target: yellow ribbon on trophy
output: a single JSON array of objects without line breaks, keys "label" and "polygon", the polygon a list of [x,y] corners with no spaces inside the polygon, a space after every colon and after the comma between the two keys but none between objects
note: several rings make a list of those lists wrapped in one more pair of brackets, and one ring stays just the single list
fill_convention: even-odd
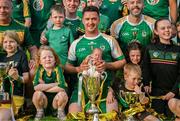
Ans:
[{"label": "yellow ribbon on trophy", "polygon": [[[84,112],[80,112],[76,113],[70,113],[67,115],[67,119],[69,120],[73,120],[88,121],[92,121],[93,117],[92,115],[86,116]],[[108,121],[109,120],[114,121],[118,121],[119,119],[117,112],[113,111],[111,112],[100,114],[99,115],[99,121]]]},{"label": "yellow ribbon on trophy", "polygon": [[145,110],[145,106],[144,106],[140,103],[134,103],[136,104],[132,104],[134,105],[130,107],[131,108],[126,110],[122,113],[127,117],[132,116],[136,114],[144,111]]},{"label": "yellow ribbon on trophy", "polygon": [[[107,100],[105,99],[101,99],[103,90],[103,86],[105,81],[104,79],[101,84],[99,95],[96,101],[95,100],[96,104],[96,105],[100,112],[102,112],[99,106],[100,104],[100,102],[105,101]],[[86,105],[90,103],[90,101],[87,102],[89,103],[85,104],[85,99],[83,90],[82,89],[82,93],[81,100],[82,98],[81,106],[82,104],[82,109],[85,109]]]}]

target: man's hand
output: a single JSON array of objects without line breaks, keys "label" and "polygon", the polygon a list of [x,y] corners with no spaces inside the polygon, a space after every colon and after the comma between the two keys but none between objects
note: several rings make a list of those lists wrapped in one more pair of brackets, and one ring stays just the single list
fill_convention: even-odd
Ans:
[{"label": "man's hand", "polygon": [[48,43],[47,39],[44,34],[44,33],[41,34],[40,43],[43,44],[47,44]]},{"label": "man's hand", "polygon": [[88,61],[89,63],[89,57],[86,57],[82,62],[78,68],[77,66],[77,72],[80,73],[78,72],[83,72],[84,70],[88,70],[89,68]]},{"label": "man's hand", "polygon": [[95,62],[96,70],[97,71],[101,73],[101,72],[105,71],[106,67],[106,62],[103,60],[99,60]]}]

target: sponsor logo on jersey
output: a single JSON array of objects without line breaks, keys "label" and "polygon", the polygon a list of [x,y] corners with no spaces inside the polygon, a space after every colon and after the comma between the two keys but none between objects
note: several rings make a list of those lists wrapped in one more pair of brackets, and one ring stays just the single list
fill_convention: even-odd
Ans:
[{"label": "sponsor logo on jersey", "polygon": [[159,0],[146,0],[148,4],[153,5],[155,5],[159,3]]},{"label": "sponsor logo on jersey", "polygon": [[86,51],[86,48],[81,48],[77,50],[79,51],[78,52]]},{"label": "sponsor logo on jersey", "polygon": [[44,7],[44,3],[43,0],[34,0],[33,4],[33,8],[37,11],[41,11]]},{"label": "sponsor logo on jersey", "polygon": [[95,45],[96,43],[92,41],[87,44],[89,45]]},{"label": "sponsor logo on jersey", "polygon": [[123,31],[122,36],[129,36],[129,33],[128,32],[124,32]]}]

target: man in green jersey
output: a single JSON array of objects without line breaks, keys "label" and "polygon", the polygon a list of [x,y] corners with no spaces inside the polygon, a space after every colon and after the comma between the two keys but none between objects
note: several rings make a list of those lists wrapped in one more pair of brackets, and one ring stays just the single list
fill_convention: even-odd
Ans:
[{"label": "man in green jersey", "polygon": [[31,25],[31,16],[29,8],[29,1],[27,0],[12,0],[13,6],[13,10],[12,17],[16,20],[22,23],[27,27],[30,27]]},{"label": "man in green jersey", "polygon": [[[109,33],[110,23],[110,18],[107,16],[103,14],[100,14],[100,22],[98,26],[99,31],[103,33]],[[102,3],[102,0],[87,0],[87,6],[95,6],[99,8]],[[80,33],[84,34],[85,32],[84,26],[83,23],[81,23],[78,29],[80,32]]]},{"label": "man in green jersey", "polygon": [[[87,63],[86,62],[86,57],[91,54],[94,48],[101,48],[103,52],[102,53],[102,59],[104,60],[100,60],[96,62],[96,71],[101,72],[106,71],[107,73],[107,78],[102,89],[102,94],[101,99],[99,106],[101,110],[101,113],[109,112],[113,110],[117,110],[117,102],[114,98],[114,100],[109,100],[107,96],[112,94],[111,90],[108,90],[108,87],[110,87],[112,83],[113,79],[113,70],[116,70],[122,68],[126,61],[125,62],[124,56],[116,40],[110,36],[100,33],[98,29],[98,25],[100,20],[99,15],[99,11],[97,7],[93,6],[89,6],[85,8],[84,7],[82,21],[84,25],[85,29],[85,34],[81,37],[73,42],[71,45],[69,50],[68,61],[66,64],[65,69],[66,70],[70,73],[76,73],[76,74],[88,69],[89,67]],[[80,112],[87,109],[86,105],[85,105],[84,104],[82,99],[80,99],[82,103],[79,106],[78,101],[78,92],[77,85],[73,85],[76,86],[74,90],[70,99],[69,113],[73,113]],[[85,104],[86,104],[87,104],[88,100],[86,93],[83,91],[85,95],[84,100],[85,98]]]},{"label": "man in green jersey", "polygon": [[177,0],[144,0],[145,7],[144,8],[143,12],[144,14],[149,16],[155,19],[166,18],[168,19],[170,14],[171,22],[175,24],[177,19]]},{"label": "man in green jersey", "polygon": [[117,39],[124,53],[126,51],[127,47],[127,46],[130,42],[135,41],[139,42],[144,47],[150,43],[153,36],[153,28],[155,20],[153,18],[143,15],[142,12],[144,5],[144,4],[143,0],[128,0],[127,2],[127,6],[129,11],[129,15],[119,19],[114,22],[111,27],[110,32],[111,30],[111,35]]},{"label": "man in green jersey", "polygon": [[50,15],[50,10],[53,5],[57,4],[61,4],[61,0],[29,0],[30,6],[30,10],[31,14],[32,24],[30,28],[30,31],[33,38],[36,43],[35,44],[39,47],[41,45],[40,42],[40,37],[42,32],[45,28]]},{"label": "man in green jersey", "polygon": [[120,0],[103,0],[102,5],[100,7],[100,13],[101,13],[109,17],[110,19],[110,26],[116,19],[117,21],[117,19],[122,17],[123,5]]},{"label": "man in green jersey", "polygon": [[35,44],[32,38],[28,29],[29,28],[27,28],[13,19],[11,18],[12,8],[12,4],[11,0],[0,0],[0,10],[1,8],[0,13],[0,45],[2,45],[3,32],[7,30],[12,30],[16,31],[20,39],[20,43],[21,47],[26,48],[28,48],[30,51],[32,56],[35,57],[36,51],[37,50],[36,46],[33,45]]},{"label": "man in green jersey", "polygon": [[66,12],[65,16],[66,15],[64,23],[65,26],[70,28],[72,31],[74,38],[75,39],[77,39],[79,36],[78,30],[77,30],[81,22],[80,18],[77,16],[77,10],[80,3],[80,0],[63,0],[64,7],[65,7]]}]

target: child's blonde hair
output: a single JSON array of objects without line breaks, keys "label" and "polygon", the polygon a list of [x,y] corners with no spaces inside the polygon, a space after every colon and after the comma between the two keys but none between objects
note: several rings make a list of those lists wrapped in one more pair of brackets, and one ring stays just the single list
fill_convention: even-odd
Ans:
[{"label": "child's blonde hair", "polygon": [[126,65],[125,63],[124,70],[124,77],[129,75],[129,74],[132,70],[135,74],[136,73],[141,76],[142,74],[142,72],[140,66],[138,64],[128,63]]},{"label": "child's blonde hair", "polygon": [[3,41],[6,36],[16,41],[18,45],[19,43],[20,45],[20,41],[21,42],[19,37],[17,33],[15,31],[11,30],[8,30],[3,33],[2,43]]},{"label": "child's blonde hair", "polygon": [[60,5],[56,5],[58,4],[52,6],[50,12],[52,16],[52,12],[55,11],[59,13],[61,13],[65,15],[65,11],[64,6]]},{"label": "child's blonde hair", "polygon": [[55,58],[55,62],[57,62],[54,64],[59,65],[60,65],[60,60],[57,55],[55,51],[50,47],[46,45],[41,45],[43,46],[40,46],[36,59],[36,62],[37,68],[40,64],[40,56],[42,51],[45,50],[51,51]]}]

